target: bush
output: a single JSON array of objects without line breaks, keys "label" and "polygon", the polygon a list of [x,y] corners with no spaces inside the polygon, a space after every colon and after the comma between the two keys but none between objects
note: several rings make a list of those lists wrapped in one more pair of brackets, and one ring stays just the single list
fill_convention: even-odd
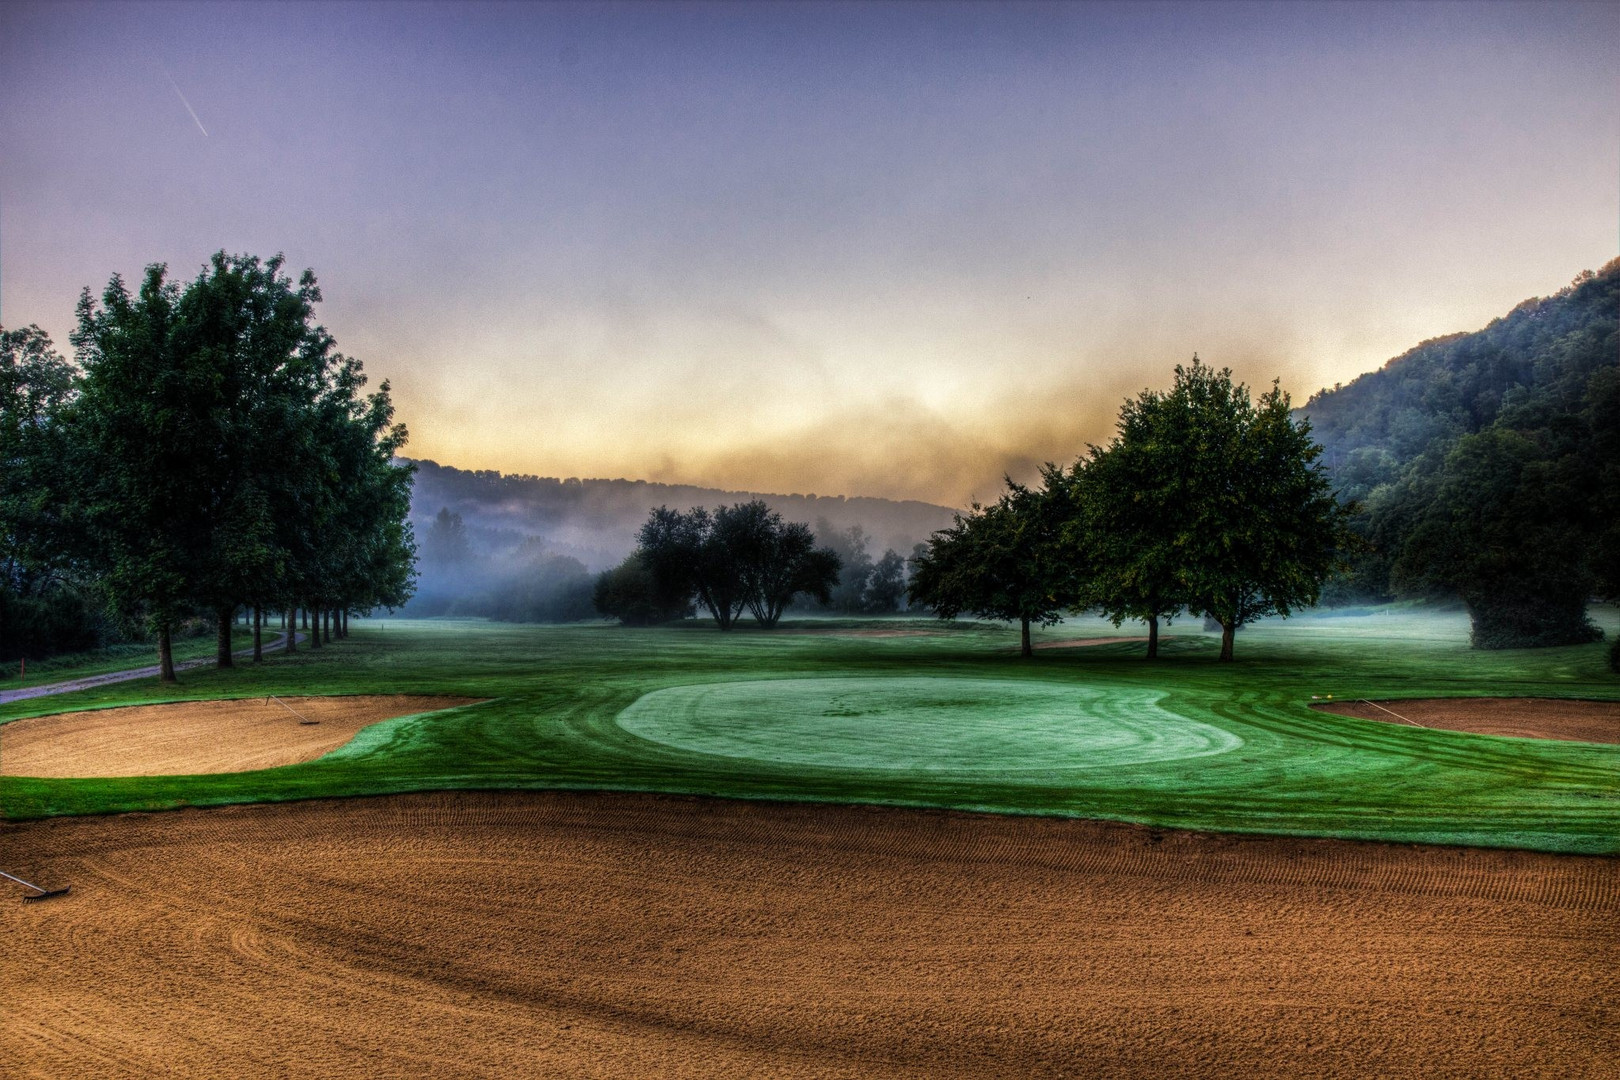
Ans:
[{"label": "bush", "polygon": [[1472,622],[1471,644],[1477,649],[1529,648],[1581,644],[1598,640],[1603,632],[1586,616],[1587,604],[1584,590],[1574,589],[1535,591],[1533,582],[1521,582],[1518,587],[1507,586],[1490,595],[1470,597],[1468,606]]},{"label": "bush", "polygon": [[82,652],[102,647],[117,636],[100,604],[79,590],[71,588],[56,588],[39,595],[26,595],[0,586],[0,661],[15,661],[22,658],[41,659],[58,654]]},{"label": "bush", "polygon": [[594,586],[594,606],[602,616],[619,619],[626,626],[648,626],[688,617],[694,609],[687,599],[663,595],[651,570],[640,555],[633,554],[620,565],[599,575]]}]

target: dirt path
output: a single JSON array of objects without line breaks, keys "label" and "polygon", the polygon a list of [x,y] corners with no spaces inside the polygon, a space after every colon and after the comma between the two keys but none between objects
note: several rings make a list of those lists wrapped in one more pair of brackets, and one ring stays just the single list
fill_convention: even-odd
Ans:
[{"label": "dirt path", "polygon": [[1331,713],[1399,724],[1410,723],[1425,727],[1496,735],[1620,744],[1620,701],[1517,698],[1444,698],[1382,701],[1348,701],[1312,704],[1313,708]]},{"label": "dirt path", "polygon": [[[157,678],[161,670],[159,664],[8,691],[0,691],[0,705],[16,701],[77,691],[142,678]],[[216,663],[218,657],[208,656],[175,664],[176,673]],[[287,632],[283,631],[272,641],[263,644],[262,651],[269,652],[286,647]],[[253,651],[250,646],[232,653],[236,657],[251,656]],[[307,635],[299,632],[297,641],[305,642]]]},{"label": "dirt path", "polygon": [[315,759],[348,742],[361,728],[388,718],[436,711],[470,703],[478,699],[444,696],[375,695],[211,700],[83,711],[31,718],[0,725],[0,775],[62,778],[161,775],[189,775],[263,769]]},{"label": "dirt path", "polygon": [[1620,861],[1525,853],[1209,836],[1052,819],[604,794],[510,793],[411,796],[31,823],[0,830],[0,855],[15,873],[74,891],[44,904],[0,903],[0,1059],[8,1076],[210,1076],[983,1077],[1613,1076],[1620,1057]]}]

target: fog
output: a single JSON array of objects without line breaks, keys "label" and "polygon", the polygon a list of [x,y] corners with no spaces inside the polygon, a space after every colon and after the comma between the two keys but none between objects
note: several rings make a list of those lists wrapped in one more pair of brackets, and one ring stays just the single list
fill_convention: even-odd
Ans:
[{"label": "fog", "polygon": [[889,548],[904,555],[952,520],[952,510],[924,502],[830,496],[733,491],[632,480],[541,477],[466,470],[418,460],[411,516],[420,550],[418,591],[404,613],[417,616],[476,615],[520,621],[571,621],[595,616],[590,593],[596,574],[619,563],[634,549],[639,528],[654,508],[712,507],[760,498],[790,521],[809,523],[821,534],[859,527],[873,559]]}]

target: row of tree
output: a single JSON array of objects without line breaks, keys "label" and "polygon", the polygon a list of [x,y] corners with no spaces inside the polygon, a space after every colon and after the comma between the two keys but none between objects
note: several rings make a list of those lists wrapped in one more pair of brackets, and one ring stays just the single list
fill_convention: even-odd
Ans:
[{"label": "row of tree", "polygon": [[839,530],[824,517],[817,520],[815,532],[818,543],[832,550],[839,558],[841,564],[837,582],[832,587],[826,603],[816,602],[816,608],[852,615],[887,614],[900,610],[905,600],[907,577],[906,558],[892,548],[885,549],[882,555],[874,559],[868,550],[870,536],[859,523]]},{"label": "row of tree", "polygon": [[729,630],[746,611],[764,628],[774,627],[794,598],[806,594],[826,604],[839,580],[840,559],[832,549],[818,545],[808,524],[787,522],[760,499],[710,510],[700,507],[684,512],[663,507],[653,511],[640,531],[638,548],[623,564],[599,577],[595,597],[598,611],[632,625],[646,625],[686,616],[698,605],[708,612],[721,630]]},{"label": "row of tree", "polygon": [[1030,626],[1055,624],[1065,613],[1098,610],[1116,622],[1141,619],[1149,626],[1148,657],[1157,657],[1159,626],[1186,612],[1212,619],[1222,627],[1221,660],[1232,660],[1235,631],[1251,620],[1312,605],[1345,547],[1347,511],[1336,499],[1307,422],[1292,419],[1287,395],[1275,386],[1255,402],[1245,386],[1194,358],[1192,366],[1178,366],[1169,391],[1146,391],[1122,408],[1116,437],[1108,447],[1094,447],[1067,469],[1048,463],[1036,488],[1013,483],[997,502],[960,516],[915,558],[910,599],[950,619],[960,613],[1021,623],[1023,654],[1031,655]]},{"label": "row of tree", "polygon": [[174,679],[171,638],[176,623],[201,613],[218,623],[220,665],[231,664],[231,628],[239,608],[254,609],[256,656],[263,609],[313,611],[318,631],[344,633],[347,613],[401,604],[411,595],[415,545],[408,522],[411,470],[393,461],[407,434],[395,421],[387,383],[368,395],[360,362],[343,354],[313,315],[321,293],[309,270],[295,282],[281,272],[283,260],[219,254],[189,283],[170,282],[164,265],[149,266],[134,293],[115,275],[97,300],[87,287],[78,303],[74,365],[61,358],[37,326],[3,335],[0,362],[0,588],[19,595],[60,589],[101,598],[121,622],[148,627],[157,641],[163,680]]}]

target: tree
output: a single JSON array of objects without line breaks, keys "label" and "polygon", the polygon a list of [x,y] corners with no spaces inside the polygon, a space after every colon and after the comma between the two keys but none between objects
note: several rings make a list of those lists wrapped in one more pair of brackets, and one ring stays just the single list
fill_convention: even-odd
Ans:
[{"label": "tree", "polygon": [[860,613],[867,610],[867,595],[874,564],[868,552],[868,535],[860,525],[853,525],[843,530],[836,529],[825,517],[817,522],[816,537],[821,544],[835,553],[840,563],[839,578],[830,591],[824,606],[846,613]]},{"label": "tree", "polygon": [[1494,426],[1460,440],[1447,457],[1421,519],[1408,538],[1393,573],[1403,588],[1446,588],[1461,596],[1471,613],[1473,646],[1488,649],[1583,643],[1601,634],[1586,616],[1587,601],[1597,583],[1587,558],[1590,533],[1579,462],[1553,455],[1528,434]]},{"label": "tree", "polygon": [[[1143,563],[1139,597],[1155,595],[1144,586],[1162,584],[1174,599],[1218,621],[1222,628],[1221,661],[1232,660],[1235,630],[1254,619],[1314,604],[1324,579],[1334,569],[1345,534],[1346,509],[1339,504],[1319,460],[1321,449],[1310,437],[1309,421],[1291,419],[1288,396],[1276,385],[1254,403],[1245,385],[1232,383],[1230,369],[1215,370],[1194,358],[1192,366],[1177,366],[1173,388],[1163,394],[1145,393],[1127,408],[1115,446],[1124,462],[1136,462],[1115,478],[1105,465],[1101,478],[1106,486],[1145,477],[1148,509],[1142,520],[1168,544]],[[1125,497],[1117,488],[1106,497],[1108,506]],[[1118,556],[1112,549],[1105,566]]]},{"label": "tree", "polygon": [[886,549],[883,555],[874,565],[868,580],[863,610],[872,613],[891,613],[897,611],[905,597],[906,581],[905,559],[893,549]]},{"label": "tree", "polygon": [[775,628],[783,611],[796,595],[807,594],[826,604],[833,586],[839,581],[840,558],[830,547],[818,547],[809,526],[801,523],[784,524],[781,515],[757,500],[731,508],[726,541],[737,550],[748,608],[762,628]]},{"label": "tree", "polygon": [[799,593],[826,596],[838,572],[837,556],[826,548],[816,548],[809,528],[801,524],[788,525],[761,500],[710,510],[699,507],[684,513],[663,507],[652,512],[640,531],[637,555],[651,576],[657,596],[684,603],[693,597],[710,612],[720,630],[729,630],[744,610],[750,610],[762,627],[773,627],[788,603]]},{"label": "tree", "polygon": [[100,571],[118,610],[147,620],[158,635],[162,678],[173,681],[171,628],[176,618],[201,608],[218,621],[220,666],[231,665],[231,622],[242,603],[301,605],[315,617],[311,646],[342,630],[349,609],[401,602],[411,592],[414,545],[407,523],[411,467],[392,463],[407,436],[394,422],[388,384],[367,396],[361,363],[337,353],[332,337],[312,320],[319,289],[310,270],[295,283],[281,273],[282,260],[218,253],[185,289],[167,281],[163,265],[150,266],[136,297],[114,276],[97,304],[85,289],[73,340],[84,375],[77,398],[63,415],[75,473],[73,493],[85,527],[84,557]]},{"label": "tree", "polygon": [[464,523],[460,514],[451,512],[447,507],[442,507],[423,537],[422,555],[425,560],[439,566],[454,566],[465,562],[470,557],[470,545]]},{"label": "tree", "polygon": [[74,454],[74,489],[82,504],[88,543],[85,553],[95,562],[119,611],[127,616],[147,620],[158,638],[161,682],[175,682],[171,643],[172,628],[190,602],[188,571],[204,558],[208,535],[205,498],[191,471],[194,463],[213,461],[217,447],[208,425],[195,420],[208,414],[216,373],[208,370],[215,357],[187,353],[176,347],[179,289],[166,280],[166,266],[149,265],[138,292],[132,296],[116,274],[96,305],[87,287],[81,296],[73,340],[84,375],[79,395],[67,415]]},{"label": "tree", "polygon": [[597,578],[593,593],[594,606],[601,615],[617,619],[625,626],[649,626],[689,617],[693,611],[689,595],[677,597],[666,595],[660,591],[645,554],[638,551],[630,555],[618,566],[602,573]]},{"label": "tree", "polygon": [[74,396],[74,371],[39,326],[7,331],[0,329],[0,568],[1,580],[12,581],[27,568],[44,566],[60,560],[61,550],[62,479],[57,473],[63,457],[62,433],[55,416]]},{"label": "tree", "polygon": [[985,507],[975,503],[969,516],[958,515],[952,526],[933,535],[926,552],[915,558],[908,593],[912,602],[932,608],[940,618],[951,619],[965,611],[977,617],[1020,622],[1022,656],[1032,657],[1031,624],[1053,625],[1080,599],[1081,591],[1075,565],[1063,546],[1064,498],[1059,470],[1049,464],[1042,472],[1047,486],[1036,491],[1007,479],[1008,491],[995,503]]},{"label": "tree", "polygon": [[107,623],[99,615],[95,592],[74,564],[72,501],[62,496],[72,487],[64,473],[66,444],[59,416],[75,394],[75,372],[40,327],[30,326],[12,331],[0,330],[0,658],[8,660],[93,647],[100,642]]},{"label": "tree", "polygon": [[1169,623],[1188,604],[1188,582],[1177,524],[1184,508],[1180,503],[1183,462],[1170,451],[1169,410],[1162,395],[1148,390],[1122,408],[1116,441],[1106,450],[1093,447],[1088,456],[1077,461],[1065,479],[1071,509],[1064,527],[1065,547],[1094,569],[1088,599],[1118,626],[1127,619],[1144,621],[1149,629],[1147,660],[1158,657],[1160,622]]}]

